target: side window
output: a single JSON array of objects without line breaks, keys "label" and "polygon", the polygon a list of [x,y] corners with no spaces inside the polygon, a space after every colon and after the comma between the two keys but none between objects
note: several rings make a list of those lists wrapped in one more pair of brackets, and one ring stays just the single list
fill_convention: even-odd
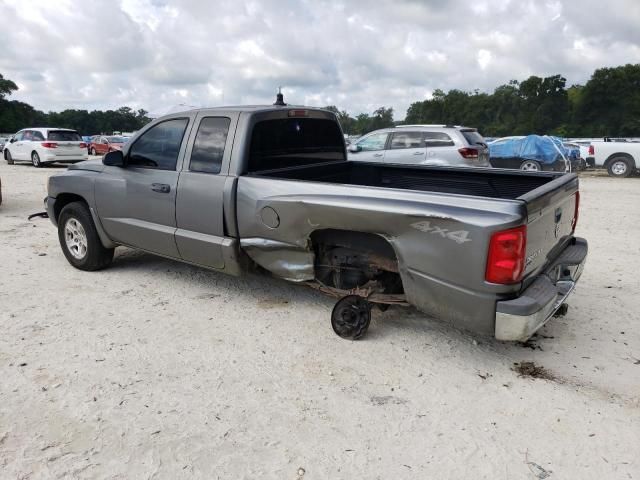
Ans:
[{"label": "side window", "polygon": [[399,132],[397,133],[393,133],[392,136],[390,148],[395,149],[424,148],[425,147],[424,136],[422,132]]},{"label": "side window", "polygon": [[31,130],[27,130],[23,132],[23,135],[22,140],[25,141],[32,141],[33,137],[33,133]]},{"label": "side window", "polygon": [[139,137],[129,151],[127,164],[133,166],[162,169],[163,170],[175,170],[178,156],[184,135],[188,122],[187,118],[175,119],[165,121],[154,126]]},{"label": "side window", "polygon": [[195,140],[191,155],[189,170],[196,172],[200,172],[218,174],[221,169],[222,161],[227,137],[230,124],[230,119],[226,117],[206,117],[201,120]]},{"label": "side window", "polygon": [[454,142],[449,135],[443,132],[425,132],[425,141],[427,147],[435,147],[454,146]]},{"label": "side window", "polygon": [[32,134],[32,140],[35,141],[43,141],[45,140],[44,137],[41,132],[37,131],[33,131]]},{"label": "side window", "polygon": [[361,149],[363,151],[371,151],[384,150],[385,146],[388,135],[388,133],[377,133],[379,134],[374,134],[356,143]]},{"label": "side window", "polygon": [[18,132],[14,137],[16,142],[17,141],[22,141],[24,136],[24,132]]}]

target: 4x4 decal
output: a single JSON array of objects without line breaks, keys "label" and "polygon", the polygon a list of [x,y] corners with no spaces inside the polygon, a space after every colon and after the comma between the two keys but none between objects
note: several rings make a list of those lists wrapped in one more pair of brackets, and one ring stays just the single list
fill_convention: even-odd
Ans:
[{"label": "4x4 decal", "polygon": [[435,234],[447,239],[452,240],[459,244],[462,244],[473,241],[469,238],[469,232],[465,230],[450,231],[447,229],[431,225],[430,221],[422,221],[411,224],[411,227],[423,232]]}]

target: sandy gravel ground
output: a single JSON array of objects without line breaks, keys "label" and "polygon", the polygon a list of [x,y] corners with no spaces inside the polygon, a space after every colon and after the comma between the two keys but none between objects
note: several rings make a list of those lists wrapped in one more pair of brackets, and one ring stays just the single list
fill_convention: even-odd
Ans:
[{"label": "sandy gravel ground", "polygon": [[[47,176],[61,169],[5,164],[0,162],[4,202],[0,209],[0,478],[6,479],[77,478],[106,479],[445,479],[640,479],[640,178],[616,180],[596,175],[584,176],[579,234],[588,238],[591,250],[588,264],[566,317],[552,321],[528,347],[506,344],[460,332],[408,308],[376,313],[366,340],[352,343],[335,337],[328,321],[333,301],[305,288],[260,276],[238,279],[130,250],[120,249],[111,269],[88,274],[71,268],[60,251],[55,230],[47,219],[26,220],[28,214],[41,211]],[[512,370],[514,362],[533,361],[547,369],[553,380],[522,377]]]}]

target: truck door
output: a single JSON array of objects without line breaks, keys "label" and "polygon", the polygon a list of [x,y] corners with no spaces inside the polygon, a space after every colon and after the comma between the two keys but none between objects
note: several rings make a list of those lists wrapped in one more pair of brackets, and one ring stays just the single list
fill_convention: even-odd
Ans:
[{"label": "truck door", "polygon": [[388,148],[385,152],[384,163],[423,164],[426,158],[426,148],[424,140],[424,133],[417,131],[407,131],[403,129],[391,134],[391,139]]},{"label": "truck door", "polygon": [[179,172],[177,166],[179,159],[183,158],[189,126],[196,115],[185,113],[184,116],[165,120],[150,127],[135,140],[124,155],[125,167],[106,166],[102,174],[97,177],[95,188],[96,205],[105,231],[116,242],[150,251],[162,255],[180,258],[175,241],[176,219],[176,211],[175,206]]},{"label": "truck door", "polygon": [[224,113],[202,112],[197,115],[180,176],[176,204],[176,215],[177,227],[175,238],[180,255],[184,260],[201,265],[220,269],[225,267],[222,247],[225,241],[224,212],[224,200],[225,188],[231,191],[235,182],[235,177],[228,177],[229,163],[238,114],[233,112]]}]

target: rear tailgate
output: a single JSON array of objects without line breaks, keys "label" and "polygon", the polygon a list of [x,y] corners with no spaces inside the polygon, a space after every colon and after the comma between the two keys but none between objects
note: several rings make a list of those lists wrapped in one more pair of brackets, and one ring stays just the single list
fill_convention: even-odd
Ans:
[{"label": "rear tailgate", "polygon": [[577,218],[577,205],[579,201],[579,190],[578,178],[576,174],[565,174],[517,198],[526,202],[527,214],[527,232],[526,259],[524,277],[524,287],[528,286],[542,269],[555,260],[571,239]]},{"label": "rear tailgate", "polygon": [[87,153],[86,144],[77,132],[68,130],[50,130],[47,135],[47,142],[53,143],[57,146],[52,150],[56,157],[60,157],[62,159],[67,158],[80,159]]}]

